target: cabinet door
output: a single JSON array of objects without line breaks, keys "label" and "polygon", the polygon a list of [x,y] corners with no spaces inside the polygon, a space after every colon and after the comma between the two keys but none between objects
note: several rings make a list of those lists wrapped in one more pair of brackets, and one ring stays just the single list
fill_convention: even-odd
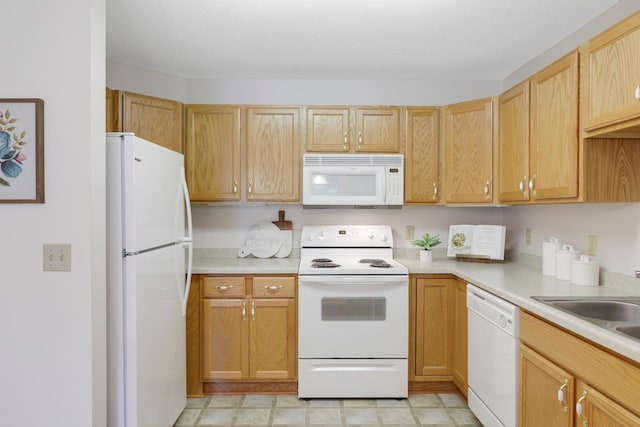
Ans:
[{"label": "cabinet door", "polygon": [[455,313],[453,369],[454,381],[463,394],[467,396],[467,374],[468,360],[467,349],[468,345],[467,334],[467,308],[466,304],[467,292],[467,286],[466,282],[457,281],[455,292]]},{"label": "cabinet door", "polygon": [[119,92],[119,99],[120,105],[119,112],[121,116],[119,122],[119,130],[123,132],[133,132],[137,136],[175,151],[182,153],[182,104],[175,101],[126,92]]},{"label": "cabinet door", "polygon": [[416,279],[416,324],[415,329],[416,337],[415,374],[419,376],[452,375],[453,350],[455,313],[455,289],[458,282],[454,279]]},{"label": "cabinet door", "polygon": [[306,151],[311,152],[344,152],[349,151],[350,144],[350,120],[349,109],[323,108],[318,107],[307,109],[306,122]]},{"label": "cabinet door", "polygon": [[445,109],[445,178],[444,187],[446,196],[445,201],[451,203],[490,203],[492,199],[492,154],[493,150],[492,137],[492,102],[489,98],[480,100],[462,103],[449,106]]},{"label": "cabinet door", "polygon": [[589,426],[597,427],[601,426],[614,427],[640,426],[640,418],[621,406],[617,403],[601,393],[597,390],[582,382],[578,382],[576,400],[577,398],[576,410],[577,414],[576,427]]},{"label": "cabinet door", "polygon": [[235,380],[248,378],[249,370],[248,348],[249,332],[248,308],[246,299],[204,299],[202,313],[202,374],[203,380]]},{"label": "cabinet door", "polygon": [[400,149],[400,108],[357,108],[355,113],[356,117],[355,136],[355,151],[360,152],[392,152],[397,153]]},{"label": "cabinet door", "polygon": [[185,165],[189,190],[192,201],[198,202],[219,201],[235,201],[240,200],[241,170],[240,118],[239,108],[231,107],[196,106],[186,106],[186,116]]},{"label": "cabinet door", "polygon": [[300,147],[299,108],[248,108],[247,113],[247,201],[273,201],[300,202]]},{"label": "cabinet door", "polygon": [[530,195],[533,200],[577,197],[578,191],[578,52],[573,52],[533,76],[531,82],[531,125],[530,156],[531,174],[529,183]]},{"label": "cabinet door", "polygon": [[105,110],[106,132],[116,132],[117,130],[115,122],[114,113],[114,97],[116,96],[116,92],[106,87],[105,92]]},{"label": "cabinet door", "polygon": [[440,180],[439,171],[439,147],[438,112],[436,108],[406,108],[405,186],[405,203],[436,203],[439,199]]},{"label": "cabinet door", "polygon": [[251,299],[250,358],[250,379],[285,379],[292,380],[296,379],[297,354],[296,349],[296,317],[295,300],[287,298],[288,299]]},{"label": "cabinet door", "polygon": [[499,113],[498,138],[498,201],[517,201],[528,200],[529,141],[529,80],[511,89],[500,96],[498,102]]},{"label": "cabinet door", "polygon": [[640,117],[640,103],[636,97],[636,89],[640,84],[640,16],[640,12],[635,14],[591,40],[588,45],[588,65],[585,71],[586,75],[586,130],[591,130],[633,118]]},{"label": "cabinet door", "polygon": [[535,352],[524,345],[520,345],[520,427],[552,426],[557,427],[573,427],[575,380],[572,375]]}]

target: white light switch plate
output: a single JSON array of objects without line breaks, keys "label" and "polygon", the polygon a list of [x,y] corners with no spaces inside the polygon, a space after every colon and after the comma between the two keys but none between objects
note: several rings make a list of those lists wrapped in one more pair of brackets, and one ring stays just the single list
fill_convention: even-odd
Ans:
[{"label": "white light switch plate", "polygon": [[43,244],[43,271],[71,271],[71,244]]}]

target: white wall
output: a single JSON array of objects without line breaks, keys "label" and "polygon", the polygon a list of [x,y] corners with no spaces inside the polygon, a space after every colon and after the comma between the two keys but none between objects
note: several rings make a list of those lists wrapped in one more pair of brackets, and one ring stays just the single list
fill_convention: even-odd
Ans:
[{"label": "white wall", "polygon": [[150,70],[143,69],[114,61],[108,60],[106,63],[107,75],[106,86],[112,89],[121,90],[183,102],[187,102],[186,96],[187,90],[187,81],[181,78]]},{"label": "white wall", "polygon": [[[3,29],[3,63],[0,84],[1,97],[44,98],[45,204],[0,204],[2,231],[0,239],[0,394],[0,424],[4,426],[28,426],[81,427],[105,425],[105,371],[104,348],[105,333],[104,224],[104,106],[105,0],[59,0],[54,2],[22,0],[2,3]],[[44,242],[72,244],[72,272],[42,272],[42,246]]]}]

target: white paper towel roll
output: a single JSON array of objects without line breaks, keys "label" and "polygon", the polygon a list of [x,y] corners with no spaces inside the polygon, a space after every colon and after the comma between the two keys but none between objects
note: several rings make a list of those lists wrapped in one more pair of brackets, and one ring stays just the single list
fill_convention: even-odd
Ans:
[{"label": "white paper towel roll", "polygon": [[555,237],[551,237],[549,242],[543,242],[542,255],[542,271],[543,275],[551,276],[555,276],[556,251],[561,248],[562,245],[559,240]]}]

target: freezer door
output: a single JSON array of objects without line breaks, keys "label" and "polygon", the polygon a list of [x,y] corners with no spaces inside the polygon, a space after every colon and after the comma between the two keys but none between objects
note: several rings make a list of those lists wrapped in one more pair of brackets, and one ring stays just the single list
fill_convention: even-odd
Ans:
[{"label": "freezer door", "polygon": [[123,197],[124,243],[126,252],[136,252],[170,243],[183,241],[189,234],[186,225],[186,211],[189,206],[185,201],[189,199],[185,193],[186,187],[183,183],[184,171],[183,167],[184,161],[183,155],[155,144],[133,136],[123,138],[122,154],[123,170]]},{"label": "freezer door", "polygon": [[182,314],[183,299],[179,296],[184,293],[185,279],[185,249],[183,245],[177,245],[125,258],[125,354],[124,358],[126,427],[156,427],[173,425],[186,404],[186,390],[185,319]]}]

